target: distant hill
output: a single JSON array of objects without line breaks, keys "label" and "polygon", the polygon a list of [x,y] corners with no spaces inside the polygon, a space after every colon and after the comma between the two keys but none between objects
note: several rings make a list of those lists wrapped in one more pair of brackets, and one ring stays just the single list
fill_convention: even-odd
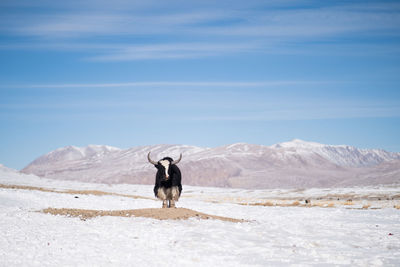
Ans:
[{"label": "distant hill", "polygon": [[29,173],[48,178],[107,183],[153,184],[156,170],[147,160],[147,153],[151,150],[154,161],[166,156],[177,158],[182,152],[183,158],[179,165],[183,175],[183,184],[203,186],[231,187],[242,188],[296,188],[327,187],[387,184],[400,184],[400,154],[377,149],[360,149],[355,147],[343,145],[337,146],[327,145],[295,139],[291,141],[268,146],[240,143],[213,148],[207,148],[184,145],[158,145],[135,147],[128,149],[122,149],[101,145],[90,145],[84,148],[71,146],[58,149],[36,159],[22,170],[23,173]]}]

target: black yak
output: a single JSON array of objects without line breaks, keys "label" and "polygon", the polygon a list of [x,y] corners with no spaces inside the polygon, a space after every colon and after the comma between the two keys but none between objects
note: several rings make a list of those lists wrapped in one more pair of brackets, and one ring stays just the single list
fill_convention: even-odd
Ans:
[{"label": "black yak", "polygon": [[175,161],[171,157],[166,157],[156,162],[150,159],[150,151],[147,158],[149,162],[154,165],[157,169],[156,179],[155,180],[154,193],[156,197],[163,201],[162,208],[175,208],[175,201],[178,201],[182,191],[181,178],[181,173],[179,169],[176,164],[179,163],[182,158],[182,154],[180,154],[180,158]]}]

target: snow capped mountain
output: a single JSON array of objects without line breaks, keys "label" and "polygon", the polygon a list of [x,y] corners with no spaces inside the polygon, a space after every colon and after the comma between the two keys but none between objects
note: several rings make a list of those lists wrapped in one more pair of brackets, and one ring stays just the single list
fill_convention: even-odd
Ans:
[{"label": "snow capped mountain", "polygon": [[340,166],[350,166],[354,167],[369,166],[375,165],[385,161],[396,159],[400,159],[400,153],[395,153],[377,149],[359,149],[355,147],[344,145],[335,146],[331,145],[325,145],[313,142],[308,142],[297,139],[294,140],[274,145],[270,147],[277,149],[283,149],[287,152],[293,152],[306,155],[311,153],[315,153],[321,155],[326,159]]},{"label": "snow capped mountain", "polygon": [[0,171],[4,172],[5,173],[9,173],[18,172],[18,171],[7,167],[1,164],[0,165]]},{"label": "snow capped mountain", "polygon": [[121,149],[113,147],[92,145],[82,148],[71,146],[58,149],[38,158],[21,171],[25,173],[31,173],[43,177],[91,182],[153,184],[156,169],[147,160],[147,154],[150,150],[152,160],[158,160],[166,156],[177,158],[181,152],[184,158],[179,165],[183,174],[184,184],[203,186],[238,187],[247,188],[263,188],[324,187],[342,185],[359,185],[400,183],[400,153],[395,153],[374,149],[360,149],[349,146],[337,146],[327,145],[295,139],[291,141],[269,146],[239,143],[213,148],[206,148],[184,145],[158,145],[134,147],[129,149]]},{"label": "snow capped mountain", "polygon": [[112,152],[119,151],[121,149],[114,147],[102,145],[90,145],[84,148],[73,146],[69,146],[62,148],[60,148],[45,155],[40,157],[32,163],[47,163],[56,162],[61,160],[65,160],[69,161],[73,160],[77,160],[94,157],[101,157]]}]

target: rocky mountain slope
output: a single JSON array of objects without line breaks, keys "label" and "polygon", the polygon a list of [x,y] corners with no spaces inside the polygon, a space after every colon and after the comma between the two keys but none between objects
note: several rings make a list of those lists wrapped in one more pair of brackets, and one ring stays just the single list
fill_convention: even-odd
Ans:
[{"label": "rocky mountain slope", "polygon": [[136,147],[125,150],[108,146],[91,145],[83,148],[71,146],[58,149],[40,157],[24,168],[22,172],[35,174],[42,177],[92,182],[149,184],[153,183],[156,170],[147,160],[147,153],[151,150],[153,159],[157,160],[165,156],[177,158],[181,152],[184,157],[179,165],[183,175],[183,184],[205,186],[248,188],[296,188],[350,186],[400,183],[400,154],[376,149],[360,149],[349,146],[333,146],[299,140],[296,139],[288,142],[267,146],[240,143],[214,148],[206,148],[183,145],[157,145]]}]

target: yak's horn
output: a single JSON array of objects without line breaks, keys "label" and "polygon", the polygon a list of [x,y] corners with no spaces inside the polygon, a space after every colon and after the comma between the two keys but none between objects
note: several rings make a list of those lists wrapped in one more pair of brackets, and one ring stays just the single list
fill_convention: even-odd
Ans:
[{"label": "yak's horn", "polygon": [[181,152],[179,159],[175,161],[172,161],[171,165],[172,164],[177,164],[181,161],[182,157],[182,153]]},{"label": "yak's horn", "polygon": [[147,156],[149,162],[153,164],[153,165],[157,165],[158,163],[152,160],[151,161],[150,154],[152,152],[149,152]]}]

